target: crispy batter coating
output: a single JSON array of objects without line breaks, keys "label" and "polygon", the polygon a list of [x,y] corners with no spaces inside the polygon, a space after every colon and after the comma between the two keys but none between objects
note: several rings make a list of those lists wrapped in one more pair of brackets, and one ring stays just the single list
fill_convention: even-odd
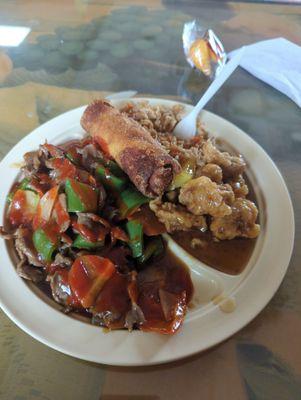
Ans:
[{"label": "crispy batter coating", "polygon": [[163,202],[159,197],[149,203],[150,208],[156,215],[160,222],[164,223],[167,230],[167,232],[171,233],[177,231],[186,231],[192,228],[197,228],[205,231],[207,228],[206,219],[202,216],[196,216],[187,211],[183,206],[174,204],[169,202]]},{"label": "crispy batter coating", "polygon": [[155,197],[162,194],[169,186],[175,174],[180,171],[180,166],[178,162],[166,152],[159,142],[153,139],[148,131],[132,119],[125,115],[105,101],[96,100],[86,109],[82,117],[81,122],[82,127],[92,135],[104,151],[112,157],[128,175],[137,188],[145,195],[151,197]]},{"label": "crispy batter coating", "polygon": [[209,178],[205,176],[200,177],[189,181],[181,188],[179,198],[180,203],[186,206],[189,211],[195,215],[201,215],[208,214],[212,216],[220,217],[231,214],[231,204],[234,200],[234,194],[230,185],[225,184],[223,185],[218,185]]},{"label": "crispy batter coating", "polygon": [[206,163],[213,163],[218,165],[222,168],[224,177],[231,177],[236,176],[242,173],[246,169],[246,165],[242,157],[230,155],[229,153],[218,150],[211,140],[207,140],[204,144],[202,148],[204,157]]},{"label": "crispy batter coating", "polygon": [[212,232],[215,237],[221,240],[230,240],[236,237],[256,238],[260,232],[260,226],[256,222],[258,210],[255,204],[249,200],[241,198],[237,198],[232,206],[232,213],[226,216],[213,218],[210,228]]},{"label": "crispy batter coating", "polygon": [[219,184],[222,183],[223,175],[222,169],[219,165],[211,163],[207,163],[209,164],[205,164],[202,168],[197,171],[196,177],[201,176],[206,176],[212,180],[213,181]]}]

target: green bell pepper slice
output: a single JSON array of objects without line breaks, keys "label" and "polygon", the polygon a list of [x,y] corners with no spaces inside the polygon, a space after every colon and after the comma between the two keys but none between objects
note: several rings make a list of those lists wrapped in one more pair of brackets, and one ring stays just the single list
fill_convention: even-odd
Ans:
[{"label": "green bell pepper slice", "polygon": [[28,184],[29,184],[30,180],[30,178],[24,178],[16,188],[15,190],[11,192],[7,195],[6,199],[9,204],[11,203],[15,193],[16,193],[16,191],[20,189],[25,190],[32,190]]},{"label": "green bell pepper slice", "polygon": [[53,241],[48,237],[46,232],[42,229],[41,228],[34,231],[33,236],[33,242],[34,246],[37,251],[41,256],[43,260],[47,262],[51,262],[53,253],[55,251],[57,247],[57,243],[53,243]]},{"label": "green bell pepper slice", "polygon": [[69,212],[97,212],[97,207],[98,191],[90,186],[77,181],[70,178],[66,180],[65,186],[65,190],[67,197],[67,207]]},{"label": "green bell pepper slice", "polygon": [[138,221],[134,220],[131,220],[126,223],[126,229],[130,240],[128,244],[132,251],[132,256],[135,258],[142,256],[143,252],[143,228],[142,224]]},{"label": "green bell pepper slice", "polygon": [[88,241],[80,235],[77,235],[72,245],[73,247],[81,249],[92,249],[101,247],[104,245],[104,241],[92,242]]},{"label": "green bell pepper slice", "polygon": [[99,163],[109,169],[109,171],[115,175],[115,176],[123,178],[127,178],[127,176],[125,173],[119,166],[115,161],[103,157],[99,157],[98,159]]},{"label": "green bell pepper slice", "polygon": [[142,255],[138,258],[138,262],[140,263],[144,263],[150,259],[150,258],[155,257],[163,253],[164,249],[164,244],[162,239],[161,236],[157,236],[149,239],[148,243],[146,245]]},{"label": "green bell pepper slice", "polygon": [[65,155],[67,159],[71,162],[76,165],[80,165],[81,155],[77,153],[76,148],[77,147],[71,147],[66,153]]},{"label": "green bell pepper slice", "polygon": [[110,160],[106,162],[105,165],[114,175],[121,178],[125,178],[128,179],[127,175],[125,173],[119,166],[115,161]]},{"label": "green bell pepper slice", "polygon": [[11,192],[6,196],[6,200],[9,205],[12,201],[13,197],[15,193],[16,192]]},{"label": "green bell pepper slice", "polygon": [[146,197],[138,191],[138,190],[131,186],[120,193],[118,202],[119,204],[119,208],[120,216],[121,218],[125,218],[130,215],[138,208],[143,204],[147,203],[151,200],[150,199]]},{"label": "green bell pepper slice", "polygon": [[115,175],[114,174],[110,169],[102,165],[98,165],[96,168],[96,173],[98,177],[103,184],[104,186],[117,191],[118,192],[122,191],[126,187],[128,183],[128,179],[126,177],[122,177]]},{"label": "green bell pepper slice", "polygon": [[169,190],[173,190],[177,188],[180,188],[186,184],[184,183],[186,183],[193,178],[195,171],[195,163],[194,163],[189,160],[182,165],[182,170],[174,177],[172,182],[169,188]]},{"label": "green bell pepper slice", "polygon": [[29,185],[30,181],[30,178],[24,178],[21,182],[18,188],[18,189],[27,190],[32,190]]}]

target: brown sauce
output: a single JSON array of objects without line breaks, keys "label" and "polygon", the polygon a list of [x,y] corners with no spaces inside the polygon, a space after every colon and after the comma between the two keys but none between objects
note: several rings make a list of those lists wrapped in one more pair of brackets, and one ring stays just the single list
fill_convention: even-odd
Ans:
[{"label": "brown sauce", "polygon": [[185,263],[183,262],[167,248],[166,248],[163,256],[144,267],[138,274],[138,282],[140,287],[148,286],[152,286],[157,289],[161,288],[173,293],[180,293],[184,291],[186,292],[186,299],[188,304],[191,299],[193,292],[193,286],[189,270]]},{"label": "brown sauce", "polygon": [[[204,263],[224,273],[232,275],[240,274],[246,266],[253,252],[257,239],[237,238],[230,240],[218,241],[214,241],[211,232],[206,232],[204,233],[197,230],[192,230],[187,232],[176,232],[170,236],[190,254]],[[247,176],[244,174],[244,178],[249,190],[247,198],[258,205],[258,203],[253,186]],[[192,247],[191,242],[194,238],[202,240],[202,245],[200,246]]]},{"label": "brown sauce", "polygon": [[[190,272],[186,265],[166,247],[164,254],[141,268],[138,273],[138,285],[139,297],[138,302],[148,320],[160,320],[164,321],[164,317],[160,303],[159,294],[159,289],[163,289],[175,294],[179,294],[185,291],[186,295],[186,304],[190,303],[193,293],[193,285],[191,279]],[[96,306],[97,311],[102,312],[109,311],[117,312],[125,316],[126,312],[129,307],[129,299],[126,287],[127,283],[126,275],[117,273],[108,281],[100,293]],[[36,285],[48,298],[53,299],[49,282],[44,281],[36,284]],[[90,319],[92,315],[87,311],[80,309],[73,312],[73,317],[77,314]],[[116,328],[122,328],[124,324],[124,319],[120,325],[116,324]]]},{"label": "brown sauce", "polygon": [[[204,233],[197,230],[193,230],[186,232],[176,232],[170,235],[176,242],[190,254],[204,263],[224,273],[232,275],[240,274],[246,266],[253,252],[257,239],[237,238],[230,240],[218,241],[214,241],[211,232],[206,232]],[[247,175],[243,174],[244,179],[248,187],[249,191],[247,198],[252,201],[258,206],[258,203],[253,185]],[[240,154],[227,142],[218,138],[217,143],[222,151],[227,151],[231,154],[236,155]],[[202,240],[202,245],[194,248],[192,247],[191,242],[194,238]]]},{"label": "brown sauce", "polygon": [[[204,233],[196,230],[192,230],[187,232],[177,232],[171,235],[172,238],[191,255],[208,265],[222,272],[233,275],[241,273],[247,264],[251,256],[257,239],[236,238],[231,240],[218,241],[218,242],[213,241],[211,233],[208,232]],[[194,248],[191,245],[191,240],[195,238],[200,239],[202,243],[201,245]]]}]

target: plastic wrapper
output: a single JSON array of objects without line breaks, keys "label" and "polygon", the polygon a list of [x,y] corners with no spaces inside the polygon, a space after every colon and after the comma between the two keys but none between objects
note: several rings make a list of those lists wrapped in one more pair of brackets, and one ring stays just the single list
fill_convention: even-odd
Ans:
[{"label": "plastic wrapper", "polygon": [[189,64],[200,71],[209,78],[214,79],[222,69],[227,59],[227,55],[221,42],[212,30],[203,28],[197,20],[192,21],[184,24],[183,35],[183,46],[186,58]]}]

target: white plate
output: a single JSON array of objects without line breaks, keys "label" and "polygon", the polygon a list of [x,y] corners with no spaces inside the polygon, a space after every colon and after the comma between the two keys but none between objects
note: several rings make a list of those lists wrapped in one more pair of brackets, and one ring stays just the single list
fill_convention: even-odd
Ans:
[{"label": "white plate", "polygon": [[[111,365],[130,366],[158,364],[182,358],[204,350],[228,338],[252,320],[265,306],[277,290],[286,272],[292,252],[294,237],[294,217],[290,197],[282,177],[273,162],[260,146],[236,126],[209,112],[203,110],[201,118],[209,134],[225,139],[244,156],[249,166],[248,176],[254,186],[259,205],[262,231],[257,241],[252,257],[243,273],[237,276],[229,276],[214,270],[191,258],[174,243],[170,244],[187,262],[193,271],[192,276],[196,289],[195,297],[197,304],[187,315],[183,326],[177,334],[170,337],[152,333],[117,331],[105,334],[101,329],[63,314],[35,288],[19,278],[14,268],[12,258],[4,241],[0,241],[1,262],[0,275],[0,304],[5,313],[23,330],[41,342],[59,351],[82,359]],[[35,149],[46,140],[51,143],[56,144],[74,138],[80,138],[83,133],[79,122],[85,106],[60,115],[36,129],[17,144],[2,161],[0,165],[1,184],[0,203],[0,214],[3,222],[6,195],[20,172],[11,165],[22,160],[23,153]],[[220,307],[211,302],[212,297],[223,292],[228,297],[235,299],[236,309],[231,313],[224,313]],[[170,107],[176,103],[167,100],[149,99],[152,104],[164,104]],[[112,102],[118,107],[121,100]],[[191,106],[185,106],[188,112]]]}]

